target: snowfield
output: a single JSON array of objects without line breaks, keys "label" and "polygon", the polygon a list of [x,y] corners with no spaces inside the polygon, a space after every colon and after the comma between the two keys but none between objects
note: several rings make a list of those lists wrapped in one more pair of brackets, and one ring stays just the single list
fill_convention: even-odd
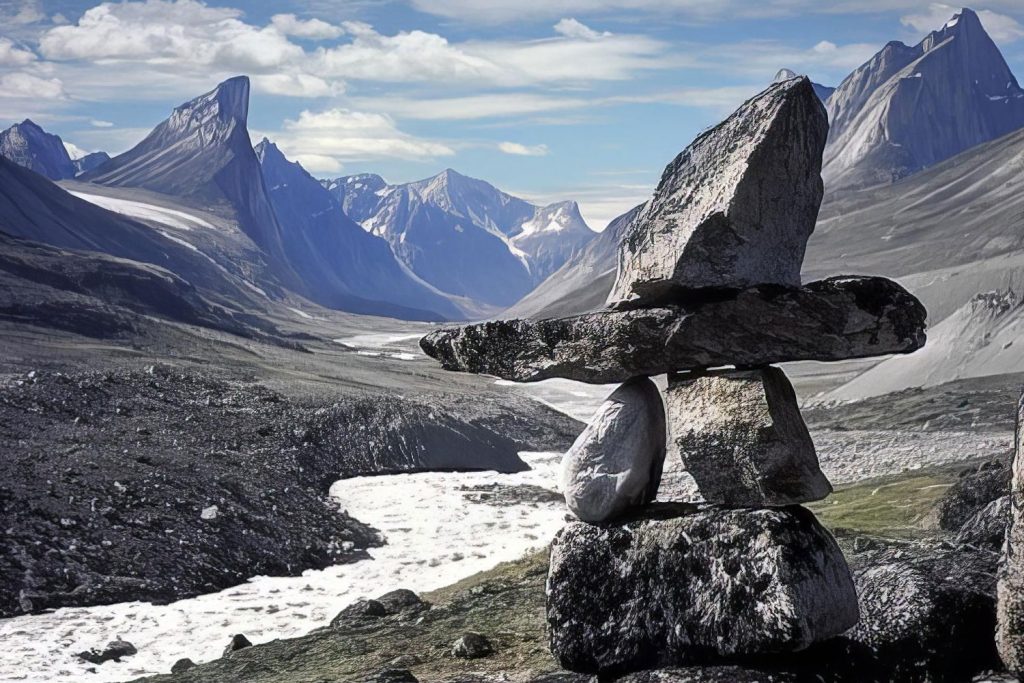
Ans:
[{"label": "snowfield", "polygon": [[196,227],[211,229],[216,229],[214,225],[199,217],[182,211],[136,201],[91,194],[75,191],[69,191],[72,195],[113,212],[138,219],[157,223],[189,232]]}]

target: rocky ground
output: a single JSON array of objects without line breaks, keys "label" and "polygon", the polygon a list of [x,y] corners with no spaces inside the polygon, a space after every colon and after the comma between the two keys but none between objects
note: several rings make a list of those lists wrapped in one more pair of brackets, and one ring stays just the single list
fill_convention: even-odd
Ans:
[{"label": "rocky ground", "polygon": [[[952,484],[974,479],[978,468],[960,469],[948,467],[888,480],[891,504],[876,510],[842,505],[829,516],[814,510],[834,530],[853,570],[861,598],[862,622],[853,632],[783,660],[748,662],[650,672],[623,677],[621,681],[705,682],[710,681],[944,681],[989,680],[985,673],[997,667],[991,636],[994,619],[994,569],[998,554],[992,549],[954,543],[952,534],[936,527],[932,513],[940,503],[975,506],[986,496],[964,493],[977,487]],[[433,606],[428,610],[380,610],[362,605],[348,610],[331,626],[302,637],[249,648],[185,672],[145,680],[184,683],[215,680],[220,682],[281,683],[316,681],[469,681],[594,682],[598,679],[562,670],[548,649],[545,618],[545,583],[548,553],[540,553],[469,578],[447,588],[420,597]],[[483,634],[490,646],[471,659],[453,654],[455,643],[469,632]],[[864,489],[856,487],[838,492],[863,499]],[[945,485],[937,496],[921,477]]]},{"label": "rocky ground", "polygon": [[[575,436],[579,423],[526,398],[490,389],[486,382],[449,381],[447,392],[416,364],[365,358],[329,340],[310,342],[312,353],[224,338],[194,339],[186,358],[121,345],[99,350],[49,335],[37,346],[18,342],[18,335],[33,336],[22,328],[2,341],[9,353],[0,369],[0,524],[6,534],[0,561],[0,617],[57,607],[141,600],[164,602],[225,588],[257,575],[297,575],[306,569],[353,561],[385,539],[329,502],[327,491],[334,481],[349,476],[430,469],[523,469],[518,450],[563,450]],[[362,377],[376,374],[382,387],[374,392],[361,387]],[[346,381],[330,382],[333,373],[344,375]]]}]

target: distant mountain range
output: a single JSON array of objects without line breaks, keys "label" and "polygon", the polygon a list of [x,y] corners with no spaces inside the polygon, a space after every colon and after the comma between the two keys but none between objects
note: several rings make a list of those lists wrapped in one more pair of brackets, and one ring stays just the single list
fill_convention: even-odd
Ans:
[{"label": "distant mountain range", "polygon": [[413,272],[440,290],[502,308],[512,305],[568,261],[574,259],[596,235],[583,220],[576,203],[570,201],[539,207],[507,194],[489,184],[448,169],[431,178],[402,185],[390,185],[379,176],[363,174],[323,182],[351,218],[390,243],[395,255]]},{"label": "distant mountain range", "polygon": [[[538,207],[450,169],[423,181],[391,187],[376,175],[356,176],[320,183],[267,140],[252,148],[247,127],[249,80],[238,76],[177,108],[134,148],[113,158],[98,152],[72,161],[61,139],[27,120],[0,133],[0,151],[4,157],[51,180],[61,181],[80,198],[137,219],[138,226],[150,226],[160,244],[170,237],[271,297],[290,292],[327,307],[353,312],[420,320],[480,318],[512,304],[574,256],[594,237],[573,201]],[[17,236],[61,247],[87,248],[127,257],[100,235],[96,223],[83,219],[78,226],[69,215],[70,226],[62,232],[50,224],[16,231]],[[132,257],[159,263],[159,248],[147,249],[148,237]],[[181,232],[181,224],[209,224],[213,219],[219,229]],[[9,210],[16,213],[19,198],[9,194]]]}]

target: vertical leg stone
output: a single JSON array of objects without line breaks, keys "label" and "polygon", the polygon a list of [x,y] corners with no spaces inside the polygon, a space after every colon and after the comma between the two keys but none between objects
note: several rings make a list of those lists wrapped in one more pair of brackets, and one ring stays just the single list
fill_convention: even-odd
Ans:
[{"label": "vertical leg stone", "polygon": [[588,425],[563,457],[563,488],[567,507],[581,520],[595,522],[609,520],[636,506],[653,501],[657,494],[666,452],[666,427],[663,403],[657,386],[647,377],[636,377],[623,384],[605,400],[596,412]]},{"label": "vertical leg stone", "polygon": [[700,375],[687,373],[670,376],[666,397],[671,449],[677,453],[696,482],[703,497],[710,503],[742,507],[782,506],[820,500],[833,490],[820,468],[814,446],[800,412],[792,385],[780,368],[767,367],[753,370],[715,371]]},{"label": "vertical leg stone", "polygon": [[1018,404],[1015,450],[1012,468],[1011,496],[1011,517],[1005,540],[997,587],[997,626],[996,641],[1000,656],[1008,669],[1019,676],[1024,674],[1024,423],[1024,394]]}]

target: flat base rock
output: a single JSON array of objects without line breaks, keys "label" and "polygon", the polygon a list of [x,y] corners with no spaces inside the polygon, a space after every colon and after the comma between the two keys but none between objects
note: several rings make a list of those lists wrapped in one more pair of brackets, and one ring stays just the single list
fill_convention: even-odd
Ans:
[{"label": "flat base rock", "polygon": [[728,366],[754,367],[797,360],[834,361],[896,353],[909,353],[925,345],[925,310],[922,304],[897,283],[881,277],[840,277],[814,282],[796,290],[766,285],[715,298],[705,298],[680,305],[624,311],[601,311],[568,318],[535,321],[523,319],[493,321],[435,331],[420,340],[421,349],[450,370],[492,375],[514,381],[528,382],[557,377],[592,383],[622,382],[639,375],[653,376],[669,372]]},{"label": "flat base rock", "polygon": [[640,516],[604,526],[577,522],[566,525],[553,542],[547,588],[547,614],[553,655],[569,670],[592,673],[618,673],[660,667],[714,662],[722,659],[796,651],[847,630],[858,621],[857,597],[846,561],[832,536],[803,508],[744,510],[654,504]]},{"label": "flat base rock", "polygon": [[773,367],[752,370],[670,375],[665,397],[671,438],[670,450],[677,454],[695,480],[702,496],[709,503],[740,507],[786,506],[824,499],[833,489],[820,468],[815,448],[801,414],[794,389],[782,369]]}]

